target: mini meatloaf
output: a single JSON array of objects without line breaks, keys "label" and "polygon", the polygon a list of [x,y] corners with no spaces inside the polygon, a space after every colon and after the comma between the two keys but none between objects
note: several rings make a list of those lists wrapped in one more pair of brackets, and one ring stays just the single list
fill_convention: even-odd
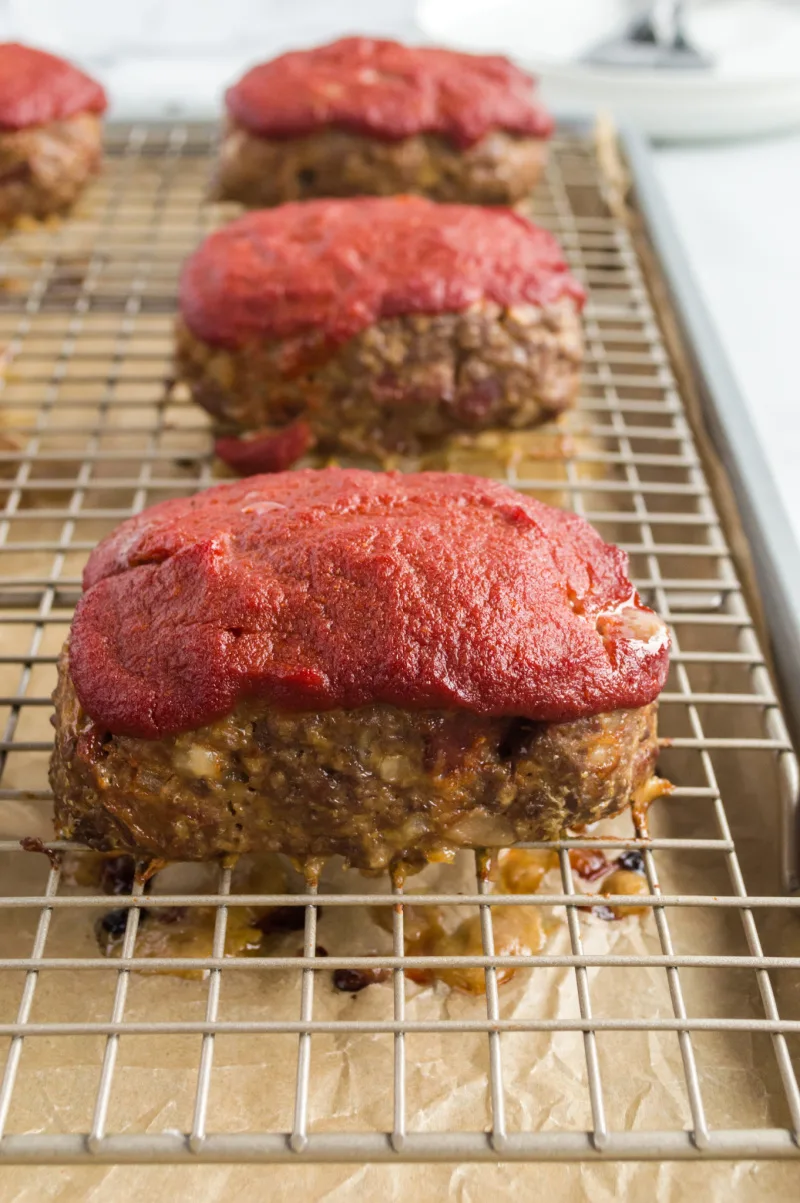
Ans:
[{"label": "mini meatloaf", "polygon": [[288,53],[253,68],[226,93],[227,125],[221,145],[214,188],[215,199],[232,200],[262,208],[291,200],[328,196],[422,194],[438,200],[510,205],[529,193],[542,173],[553,122],[536,95],[534,80],[503,57],[471,55],[432,47],[409,47],[393,42],[351,36],[314,49]]},{"label": "mini meatloaf", "polygon": [[661,619],[641,604],[627,576],[627,558],[576,515],[556,510],[493,481],[450,473],[388,474],[330,468],[282,473],[223,484],[187,499],[165,501],[124,524],[90,556],[55,697],[57,739],[51,767],[58,836],[151,858],[203,860],[225,854],[274,851],[305,862],[338,854],[367,871],[449,857],[454,849],[546,838],[621,811],[650,778],[657,752],[655,702],[668,668],[668,636]]},{"label": "mini meatloaf", "polygon": [[101,114],[106,110],[106,96],[100,84],[61,58],[17,43],[0,43],[0,224],[9,224],[22,215],[40,218],[65,210],[72,204],[100,163],[102,150]]},{"label": "mini meatloaf", "polygon": [[209,236],[187,261],[181,277],[175,375],[189,384],[194,400],[224,422],[243,430],[279,429],[299,420],[307,423],[321,450],[377,454],[418,451],[455,431],[529,428],[567,409],[577,397],[582,353],[580,314],[584,291],[569,273],[556,240],[525,217],[505,209],[436,204],[422,198],[400,197],[296,202],[245,216]]}]

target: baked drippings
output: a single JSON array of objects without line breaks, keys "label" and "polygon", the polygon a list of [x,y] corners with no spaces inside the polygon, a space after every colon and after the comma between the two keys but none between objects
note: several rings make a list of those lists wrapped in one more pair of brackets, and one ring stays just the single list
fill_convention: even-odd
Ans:
[{"label": "baked drippings", "polygon": [[650,807],[657,798],[673,793],[674,787],[671,782],[653,773],[646,783],[633,793],[631,805],[632,818],[637,838],[649,841],[648,816]]},{"label": "baked drippings", "polygon": [[[206,958],[212,956],[218,907],[212,906],[158,906],[158,897],[151,895],[147,906],[139,906],[139,918],[133,955],[138,958]],[[271,939],[302,927],[304,919],[303,906],[267,907],[255,906],[228,906],[225,932],[224,957],[261,954]],[[280,894],[287,892],[287,878],[276,857],[270,857],[252,863],[235,878],[232,887],[236,893]],[[100,952],[107,957],[121,956],[130,907],[111,910],[100,917],[94,926]],[[117,857],[99,859],[74,875],[78,884],[88,884],[89,875],[95,873],[95,883],[104,888],[109,880],[109,862],[131,860]],[[143,973],[169,973],[182,978],[197,980],[204,978],[208,971],[203,969],[141,969]],[[129,893],[134,879],[131,871],[128,888],[106,890],[115,893]]]},{"label": "baked drippings", "polygon": [[25,837],[18,842],[24,851],[29,852],[41,853],[47,857],[53,869],[58,868],[61,863],[61,854],[56,850],[47,847],[39,837]]}]

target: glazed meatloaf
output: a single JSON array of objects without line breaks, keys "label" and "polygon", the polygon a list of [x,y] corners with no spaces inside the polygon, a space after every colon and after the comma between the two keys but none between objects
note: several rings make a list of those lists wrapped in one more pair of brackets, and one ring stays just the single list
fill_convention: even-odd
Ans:
[{"label": "glazed meatloaf", "polygon": [[102,138],[101,115],[106,107],[106,96],[100,84],[61,58],[17,43],[0,43],[0,223],[9,224],[22,215],[40,218],[65,210],[72,204],[100,163]]},{"label": "glazed meatloaf", "polygon": [[104,850],[122,849],[143,857],[202,860],[229,853],[279,851],[305,862],[338,854],[368,871],[450,857],[454,849],[547,838],[620,811],[648,781],[656,758],[656,700],[668,668],[668,636],[661,620],[641,604],[627,576],[625,553],[604,543],[586,522],[491,481],[449,473],[387,474],[333,468],[285,473],[226,483],[187,499],[166,501],[126,522],[90,555],[56,694],[56,744],[51,767],[58,834]]},{"label": "glazed meatloaf", "polygon": [[557,414],[575,402],[582,354],[580,315],[584,295],[551,235],[510,210],[433,203],[422,198],[402,197],[297,202],[247,215],[211,235],[187,261],[181,277],[175,375],[189,384],[194,400],[222,421],[244,430],[279,429],[302,420],[322,450],[375,454],[418,451],[455,431],[531,427]]},{"label": "glazed meatloaf", "polygon": [[253,68],[226,93],[227,125],[221,144],[214,186],[214,198],[238,201],[252,207],[265,207],[296,199],[367,194],[419,193],[438,200],[510,205],[530,192],[542,173],[553,122],[537,98],[533,80],[503,57],[471,55],[433,47],[408,47],[391,42],[351,36],[321,47],[286,54]]}]

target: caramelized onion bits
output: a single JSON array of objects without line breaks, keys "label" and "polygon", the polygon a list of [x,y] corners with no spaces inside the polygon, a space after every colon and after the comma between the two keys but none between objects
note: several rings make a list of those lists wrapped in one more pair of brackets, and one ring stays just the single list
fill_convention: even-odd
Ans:
[{"label": "caramelized onion bits", "polygon": [[598,849],[577,848],[568,850],[571,867],[584,881],[595,881],[610,871],[611,867],[604,853]]},{"label": "caramelized onion bits", "polygon": [[[134,953],[136,958],[207,958],[212,956],[216,911],[216,907],[155,907],[141,910]],[[239,956],[258,951],[264,934],[254,925],[257,908],[233,907],[228,910],[224,956]],[[121,908],[105,915],[98,921],[95,930],[100,950],[105,956],[120,957],[127,921],[127,909]],[[140,970],[146,973],[168,972],[185,979],[202,980],[208,970],[194,969]]]},{"label": "caramelized onion bits", "polygon": [[[443,907],[425,905],[418,894],[413,902],[403,902],[404,952],[409,957],[484,956],[484,951],[479,913],[462,918],[453,928]],[[503,848],[497,851],[488,870],[488,879],[496,891],[503,894],[533,894],[538,890],[546,873],[558,865],[558,854],[550,849]],[[538,907],[496,905],[491,908],[495,957],[533,956],[542,949],[546,937]],[[411,967],[404,972],[412,980],[425,986],[441,980],[452,988],[476,995],[484,993],[486,988],[485,969],[481,967]],[[373,907],[371,916],[385,931],[392,931],[392,911],[386,907]],[[511,980],[516,970],[514,966],[501,966],[496,969],[496,982],[501,985]]]},{"label": "caramelized onion bits", "polygon": [[[451,957],[484,956],[480,915],[473,914],[464,919],[453,929],[447,930],[443,907],[407,904],[403,906],[405,955],[409,957]],[[544,934],[538,909],[519,906],[492,906],[492,923],[494,938],[494,954],[499,957],[535,955],[544,945]],[[457,966],[453,967],[413,967],[406,970],[406,976],[418,984],[429,985],[440,980],[452,988],[476,995],[486,992],[485,971],[482,967]],[[373,914],[379,925],[388,930],[391,926],[391,916],[386,907],[373,909]],[[515,973],[515,967],[503,966],[495,970],[498,986],[507,983]]]},{"label": "caramelized onion bits", "polygon": [[[538,909],[519,906],[494,906],[492,910],[492,925],[494,937],[494,955],[499,957],[512,956],[530,956],[540,951],[545,941]],[[479,914],[463,920],[451,933],[443,933],[434,940],[423,938],[419,948],[406,944],[406,955],[467,956],[483,956],[484,952]],[[413,980],[425,984],[437,979],[454,988],[476,995],[485,993],[486,986],[485,971],[482,967],[443,967],[431,970],[409,969],[406,974]],[[517,970],[509,965],[496,968],[496,980],[500,986],[511,980]]]},{"label": "caramelized onion bits", "polygon": [[550,870],[558,867],[558,853],[549,849],[534,849],[504,848],[498,850],[494,863],[492,878],[496,885],[498,892],[512,894],[532,894],[537,891],[546,873]]},{"label": "caramelized onion bits", "polygon": [[[155,896],[140,910],[134,953],[135,958],[173,958],[204,959],[212,957],[217,908],[181,906],[159,907]],[[283,934],[296,928],[295,911],[303,925],[303,908],[254,906],[228,907],[224,951],[225,957],[261,953],[264,940],[273,934]],[[260,894],[277,894],[286,892],[286,877],[276,858],[263,858],[241,872],[233,892]],[[103,915],[95,925],[95,934],[101,953],[109,957],[120,957],[127,924],[128,908],[118,908]],[[147,973],[170,973],[186,979],[200,980],[205,977],[207,969],[141,970]],[[102,873],[97,884],[103,885]],[[130,889],[113,892],[129,893]]]},{"label": "caramelized onion bits", "polygon": [[339,968],[333,972],[333,984],[335,989],[341,992],[357,994],[371,984],[387,981],[391,975],[391,970],[377,967],[359,967],[357,968]]},{"label": "caramelized onion bits", "polygon": [[[617,868],[604,881],[600,892],[603,896],[624,895],[647,895],[651,892],[646,877],[641,873],[623,868]],[[634,905],[630,906],[617,904],[604,906],[596,909],[601,918],[619,919],[631,915],[645,914],[650,907]],[[607,910],[608,915],[604,914]]]}]

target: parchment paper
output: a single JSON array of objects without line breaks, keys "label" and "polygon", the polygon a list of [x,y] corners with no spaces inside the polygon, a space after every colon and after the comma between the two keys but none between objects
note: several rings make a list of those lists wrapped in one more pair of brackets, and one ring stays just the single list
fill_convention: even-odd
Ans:
[{"label": "parchment paper", "polygon": [[[105,1203],[238,1200],[407,1200],[547,1199],[547,1203],[617,1200],[679,1203],[798,1199],[800,1168],[795,1164],[664,1164],[595,1165],[70,1167],[0,1169],[0,1199],[14,1203],[83,1199]],[[591,1124],[582,1034],[506,1034],[501,1038],[508,1130],[586,1130]],[[609,1127],[636,1130],[690,1127],[690,1117],[676,1033],[602,1033],[597,1041]],[[294,1097],[297,1037],[217,1037],[208,1114],[208,1131],[290,1130]],[[108,1120],[109,1132],[186,1130],[190,1127],[200,1045],[198,1036],[130,1037],[121,1040]],[[313,1036],[309,1111],[311,1132],[391,1128],[392,1036]],[[407,1035],[408,1130],[481,1130],[488,1126],[486,1036]],[[93,1038],[28,1038],[8,1122],[9,1132],[88,1131],[105,1040]],[[769,1040],[763,1035],[705,1033],[692,1038],[711,1127],[785,1126],[788,1116]],[[760,753],[727,753],[713,757],[750,891],[777,893],[776,763]],[[30,1017],[36,1021],[103,1020],[111,1014],[114,972],[41,972]],[[219,1013],[221,1019],[299,1018],[300,971],[224,972]],[[589,969],[593,1013],[604,1018],[673,1015],[664,969]],[[763,1017],[752,970],[681,970],[681,983],[689,1015]],[[575,1017],[579,1014],[574,972],[569,968],[523,971],[499,992],[501,1016]],[[545,499],[558,505],[567,445],[553,434],[465,447],[449,455],[446,466],[480,472],[487,458],[515,463],[521,476],[533,454],[538,477],[551,473],[554,489]],[[205,1015],[207,982],[132,974],[125,1015],[128,1020],[202,1019]],[[735,912],[677,910],[668,915],[676,952],[746,953],[741,923]],[[731,891],[722,854],[659,852],[656,859],[663,890],[712,895]],[[652,914],[609,924],[589,914],[580,920],[585,952],[661,953]],[[392,985],[378,983],[355,995],[336,993],[328,970],[316,975],[314,1018],[392,1018]],[[318,940],[331,954],[389,950],[389,939],[366,914],[336,910],[321,916]],[[716,837],[720,834],[710,802],[663,798],[652,808],[653,835]],[[486,1000],[409,982],[407,1018],[482,1017]],[[92,912],[55,912],[46,955],[96,956]],[[759,911],[757,924],[768,953],[800,956],[800,925],[792,914]],[[44,857],[14,855],[0,862],[0,890],[40,893],[48,870]],[[49,817],[42,803],[0,803],[0,836],[50,835]],[[0,956],[29,956],[38,915],[17,911],[0,916]],[[15,752],[3,772],[3,788],[44,789],[46,755]],[[409,883],[410,888],[473,889],[473,859],[465,855],[456,866],[433,868]],[[800,974],[788,970],[773,975],[782,1017],[800,1018]],[[664,754],[665,771],[677,783],[702,784],[696,756],[672,751]],[[0,1021],[15,1020],[22,988],[22,974],[0,973]],[[23,709],[17,740],[45,739],[50,735],[46,708]],[[387,887],[332,868],[322,885],[366,892]],[[546,952],[572,951],[563,914],[549,917]],[[0,626],[0,652],[26,647],[34,626]],[[737,708],[727,708],[725,734],[762,735]],[[56,653],[66,632],[66,623],[49,625],[40,651]],[[52,688],[53,671],[36,667],[28,692],[42,696]],[[171,869],[155,887],[172,890],[198,883]],[[728,683],[712,669],[693,677],[695,688],[718,688]],[[297,952],[303,936],[292,933],[274,939],[275,953]],[[0,693],[14,693],[19,670],[0,664]],[[18,575],[40,565],[23,556],[5,568]],[[568,437],[587,447],[583,431],[567,426]],[[548,462],[544,439],[555,449]],[[631,832],[626,819],[615,830]]]},{"label": "parchment paper", "polygon": [[[0,1171],[0,1197],[7,1200],[70,1199],[138,1200],[144,1188],[153,1200],[288,1199],[299,1189],[309,1199],[399,1198],[412,1189],[420,1199],[477,1199],[488,1189],[501,1199],[545,1190],[551,1199],[742,1199],[797,1198],[798,1166],[646,1166],[282,1167],[210,1167],[11,1169]],[[591,1125],[582,1037],[571,1034],[504,1034],[502,1044],[509,1130],[585,1129]],[[289,1129],[294,1095],[296,1037],[217,1037],[209,1111],[209,1130]],[[313,1036],[310,1111],[312,1131],[376,1130],[391,1127],[391,1036]],[[636,1033],[598,1036],[608,1124],[633,1129],[688,1127],[689,1115],[676,1035]],[[122,1039],[109,1117],[109,1131],[186,1130],[190,1125],[200,1037],[132,1037]],[[407,1036],[408,1129],[482,1129],[488,1124],[486,1038],[460,1034]],[[7,1130],[14,1132],[87,1130],[104,1046],[102,1038],[30,1038],[26,1043]],[[693,1039],[711,1125],[727,1127],[785,1124],[786,1115],[767,1037],[713,1034]],[[221,1018],[298,1018],[300,971],[224,973],[220,1007]],[[671,1016],[665,972],[643,969],[589,970],[593,1009],[597,1016]],[[103,1020],[110,1012],[115,975],[99,971],[76,975],[41,973],[32,1020]],[[544,969],[520,973],[499,992],[502,1016],[578,1016],[573,971]],[[752,1016],[760,1014],[753,973],[712,970],[680,973],[689,1014]],[[206,983],[163,976],[132,975],[126,1019],[201,1018],[205,1012]],[[315,1019],[392,1017],[392,985],[373,985],[357,995],[338,994],[325,970],[316,975]],[[670,924],[678,951],[742,951],[735,918],[719,912],[681,913]],[[659,953],[651,915],[610,924],[590,916],[580,922],[586,952]],[[321,915],[318,939],[330,953],[388,951],[388,937],[364,914],[334,911]],[[408,983],[408,1018],[481,1016],[484,999]],[[47,946],[48,955],[97,955],[90,913],[56,912]],[[706,893],[726,888],[711,864],[671,863],[669,855],[659,854],[662,886]],[[3,889],[40,890],[47,868],[43,857],[32,856],[3,864]],[[2,956],[27,955],[37,916],[15,912],[0,925]],[[471,857],[457,866],[431,869],[410,883],[412,888],[471,889]],[[764,926],[773,951],[800,952],[797,925],[776,914]],[[19,1003],[21,975],[5,974],[0,984],[0,1016],[11,1020]],[[554,914],[548,924],[547,952],[570,952],[566,923]],[[332,870],[323,888],[382,889],[382,884]],[[789,975],[778,1004],[786,1018],[800,1015],[797,974]],[[205,882],[182,869],[167,872],[157,886],[170,891]],[[283,955],[298,950],[303,938],[291,932],[270,945]],[[687,835],[686,824],[669,822],[668,812],[656,829]],[[761,838],[743,851],[764,856]]]},{"label": "parchment paper", "polygon": [[[309,1199],[401,1198],[473,1200],[490,1191],[501,1198],[544,1192],[553,1200],[652,1199],[796,1199],[800,1179],[797,1165],[638,1165],[634,1166],[292,1167],[10,1168],[0,1171],[0,1199],[139,1199],[145,1189],[155,1203],[180,1198],[288,1199],[300,1191]],[[579,1033],[502,1035],[508,1130],[588,1129],[591,1123],[582,1037]],[[296,1036],[217,1037],[208,1119],[209,1131],[289,1130],[294,1097]],[[609,1126],[633,1130],[689,1127],[690,1118],[676,1034],[600,1034],[597,1038]],[[481,1035],[407,1035],[408,1130],[480,1130],[488,1127],[487,1040]],[[310,1131],[384,1130],[391,1127],[391,1036],[313,1036],[310,1094]],[[200,1037],[122,1038],[108,1122],[109,1132],[187,1130],[191,1122]],[[103,1037],[27,1040],[8,1124],[9,1132],[88,1130],[100,1071]],[[768,1036],[706,1033],[693,1038],[709,1122],[716,1127],[784,1125],[788,1119]],[[774,764],[751,753],[728,753],[716,763],[750,890],[777,892]],[[671,1016],[672,1008],[663,969],[589,969],[592,1006],[597,1016]],[[32,1020],[104,1020],[111,1011],[115,974],[99,971],[76,974],[41,972],[35,997]],[[300,972],[225,972],[220,1001],[220,1018],[298,1018]],[[763,1016],[752,970],[681,970],[681,985],[690,1015]],[[499,992],[502,1016],[579,1016],[574,973],[569,969],[539,969],[520,973]],[[203,1018],[207,983],[133,974],[125,1014],[127,1019]],[[676,952],[747,952],[739,919],[734,912],[674,910],[668,916]],[[659,852],[656,857],[663,890],[707,894],[731,892],[721,854]],[[580,919],[585,952],[660,953],[652,914],[611,924],[588,914]],[[329,970],[317,974],[314,1018],[392,1018],[392,984],[375,984],[355,996],[334,991]],[[318,941],[331,954],[389,951],[389,938],[365,913],[331,910],[320,918]],[[710,803],[663,798],[652,809],[653,835],[719,836]],[[408,1018],[482,1016],[485,999],[408,983]],[[94,912],[55,912],[46,955],[95,956]],[[1,890],[37,893],[43,888],[48,864],[43,856],[5,856]],[[758,924],[768,952],[800,955],[800,926],[793,915],[758,912]],[[409,889],[473,890],[474,860],[465,854],[456,866],[435,866],[409,882]],[[50,833],[44,804],[20,802],[0,808],[1,836]],[[16,911],[0,918],[0,948],[4,956],[29,956],[38,914]],[[44,787],[46,755],[24,752],[9,758],[3,786]],[[800,1018],[800,974],[788,971],[774,975],[783,1017]],[[14,1020],[20,997],[22,974],[0,974],[0,1019]],[[325,889],[385,890],[386,884],[331,868],[322,882]],[[698,781],[691,753],[665,752],[663,764],[678,783]],[[48,737],[48,711],[24,709],[20,740]],[[554,913],[548,919],[547,953],[571,952],[565,919]],[[156,881],[156,891],[199,887],[197,870],[173,869]],[[270,944],[276,953],[291,954],[301,947],[302,935],[290,932]],[[47,630],[42,652],[56,650],[65,631],[58,624]],[[3,627],[0,650],[18,649],[19,629]],[[31,692],[44,692],[51,669],[43,669]],[[0,690],[11,689],[10,668],[0,665]],[[556,875],[543,888],[560,891]],[[630,834],[627,818],[613,829]]]}]

